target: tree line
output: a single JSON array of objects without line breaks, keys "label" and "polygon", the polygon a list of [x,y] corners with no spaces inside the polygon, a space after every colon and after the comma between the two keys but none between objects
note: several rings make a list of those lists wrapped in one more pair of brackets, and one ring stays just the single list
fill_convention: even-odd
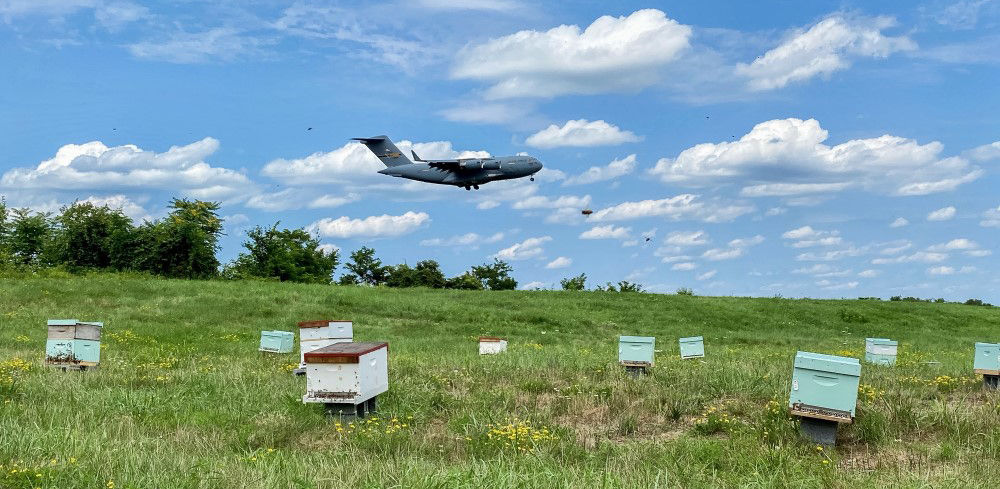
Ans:
[{"label": "tree line", "polygon": [[137,225],[119,209],[84,201],[65,206],[57,213],[33,212],[25,208],[10,208],[0,199],[0,267],[29,268],[61,267],[71,272],[94,270],[142,272],[164,277],[198,279],[260,279],[325,284],[444,288],[474,290],[514,290],[517,286],[511,265],[501,260],[474,266],[460,275],[447,278],[435,260],[422,260],[412,267],[406,264],[387,265],[377,258],[374,248],[363,247],[351,253],[343,274],[334,282],[334,275],[340,263],[340,252],[336,249],[324,250],[316,238],[303,229],[279,229],[280,221],[269,227],[257,226],[247,232],[242,251],[232,262],[222,264],[218,259],[219,241],[223,234],[223,220],[218,214],[220,203],[176,198],[169,203],[167,216]]}]

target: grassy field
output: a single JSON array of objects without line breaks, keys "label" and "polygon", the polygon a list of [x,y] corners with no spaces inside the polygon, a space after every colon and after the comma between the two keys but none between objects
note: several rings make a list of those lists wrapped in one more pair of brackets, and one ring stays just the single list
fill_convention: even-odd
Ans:
[{"label": "grassy field", "polygon": [[[96,274],[85,278],[0,278],[0,488],[108,488],[581,487],[880,487],[996,487],[1000,480],[1000,395],[985,392],[972,372],[973,342],[1000,340],[1000,309],[948,304],[854,301],[722,298],[586,292],[479,292],[383,289],[267,283],[178,281]],[[326,318],[354,320],[355,339],[390,342],[390,391],[380,398],[380,414],[358,424],[325,416],[320,406],[300,404],[305,379],[289,374],[299,354],[267,355],[256,351],[262,329],[294,330],[297,321]],[[866,335],[899,339],[901,352],[897,368],[863,365],[856,424],[841,429],[837,448],[822,450],[801,440],[786,410],[792,362],[797,349],[862,357]],[[105,321],[101,370],[94,372],[60,372],[42,366],[48,317]],[[616,364],[616,341],[619,334],[656,335],[659,354],[651,376],[629,379]],[[677,337],[704,334],[708,356],[703,361],[678,359]],[[496,357],[477,356],[477,335],[502,335],[511,342],[507,353]]]}]

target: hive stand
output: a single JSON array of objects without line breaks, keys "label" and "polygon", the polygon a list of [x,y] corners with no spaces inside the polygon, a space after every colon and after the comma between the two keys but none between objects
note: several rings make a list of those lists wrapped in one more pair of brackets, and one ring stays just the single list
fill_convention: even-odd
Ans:
[{"label": "hive stand", "polygon": [[802,435],[818,445],[834,446],[836,443],[836,438],[839,422],[807,417],[801,417],[799,428]]},{"label": "hive stand", "polygon": [[649,365],[644,363],[630,362],[622,362],[622,364],[625,368],[627,374],[632,377],[637,378],[643,375],[648,375],[649,373],[648,369]]},{"label": "hive stand", "polygon": [[377,396],[359,404],[331,403],[324,404],[326,414],[333,416],[354,416],[359,418],[363,418],[368,415],[377,413]]},{"label": "hive stand", "polygon": [[983,378],[984,387],[988,389],[994,389],[992,390],[1000,389],[1000,375],[984,375]]}]

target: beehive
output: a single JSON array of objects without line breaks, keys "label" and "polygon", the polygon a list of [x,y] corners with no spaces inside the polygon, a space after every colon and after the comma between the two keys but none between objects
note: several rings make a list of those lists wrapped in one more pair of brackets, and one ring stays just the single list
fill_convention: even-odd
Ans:
[{"label": "beehive", "polygon": [[870,363],[886,365],[894,365],[896,361],[898,346],[898,342],[893,340],[882,338],[866,338],[865,343],[865,361]]},{"label": "beehive", "polygon": [[[307,384],[307,391],[302,399],[304,403],[336,404],[374,407],[374,398],[388,390],[388,371],[387,367],[388,343],[382,342],[352,342],[334,344],[305,353]],[[358,407],[358,415],[364,415],[364,408]]]},{"label": "beehive", "polygon": [[293,351],[294,345],[294,333],[286,331],[262,331],[259,350],[261,351],[275,353],[289,353]]},{"label": "beehive", "polygon": [[705,357],[703,337],[701,336],[697,336],[695,337],[679,338],[680,355],[682,359]]},{"label": "beehive", "polygon": [[497,354],[506,351],[507,341],[501,338],[495,337],[481,336],[479,339],[479,355],[488,355]]},{"label": "beehive", "polygon": [[300,342],[300,366],[305,367],[305,353],[334,344],[353,341],[353,325],[351,321],[341,320],[318,320],[298,323]]},{"label": "beehive", "polygon": [[852,423],[855,413],[861,368],[859,359],[799,351],[795,358],[789,405],[792,415],[846,423]]},{"label": "beehive", "polygon": [[75,319],[48,320],[48,337],[46,345],[46,365],[80,368],[97,367],[100,362],[100,342],[103,323],[97,322],[81,322]]},{"label": "beehive", "polygon": [[975,349],[974,372],[977,374],[988,375],[1000,375],[1000,344],[986,343],[976,342]]},{"label": "beehive", "polygon": [[654,357],[655,337],[630,336],[619,336],[619,361],[622,365],[634,367],[650,367],[654,365]]}]

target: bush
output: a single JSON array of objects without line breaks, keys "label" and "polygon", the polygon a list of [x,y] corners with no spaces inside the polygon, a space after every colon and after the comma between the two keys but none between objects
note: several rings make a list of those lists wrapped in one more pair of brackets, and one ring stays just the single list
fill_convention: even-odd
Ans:
[{"label": "bush", "polygon": [[494,263],[478,266],[474,266],[471,271],[472,275],[479,279],[483,287],[492,290],[515,290],[518,282],[509,275],[514,269],[506,262],[498,259],[494,259]]},{"label": "bush", "polygon": [[112,209],[107,206],[97,206],[90,202],[77,202],[61,209],[59,216],[54,219],[56,226],[53,233],[50,260],[56,263],[66,265],[69,269],[82,268],[104,269],[123,264],[116,255],[124,251],[133,230],[132,220],[119,209]]},{"label": "bush", "polygon": [[268,229],[258,226],[247,233],[249,240],[242,243],[248,253],[242,253],[225,271],[224,275],[230,278],[272,278],[283,281],[330,284],[333,273],[339,262],[339,253],[335,249],[328,253],[319,248],[319,241],[302,229],[291,230],[287,229],[277,230],[277,223]]},{"label": "bush", "polygon": [[469,290],[483,290],[483,285],[480,279],[469,272],[467,272],[459,276],[447,279],[445,287],[450,289]]},{"label": "bush", "polygon": [[586,276],[583,272],[579,275],[574,277],[569,278],[565,278],[560,281],[563,290],[576,291],[584,290],[585,288]]},{"label": "bush", "polygon": [[7,233],[6,240],[10,256],[15,263],[23,265],[35,265],[42,264],[42,254],[49,242],[53,228],[52,222],[48,213],[31,213],[29,209],[23,208],[13,210],[13,220],[10,224],[10,229]]},{"label": "bush", "polygon": [[145,223],[136,230],[129,241],[128,247],[131,251],[127,268],[175,278],[211,278],[218,274],[220,264],[215,255],[218,249],[218,240],[222,232],[222,221],[217,214],[220,204],[216,202],[194,201],[183,199],[173,199],[169,207],[173,210],[164,220]]},{"label": "bush", "polygon": [[676,294],[678,295],[689,296],[693,296],[693,290],[689,288],[684,287],[676,289]]}]

